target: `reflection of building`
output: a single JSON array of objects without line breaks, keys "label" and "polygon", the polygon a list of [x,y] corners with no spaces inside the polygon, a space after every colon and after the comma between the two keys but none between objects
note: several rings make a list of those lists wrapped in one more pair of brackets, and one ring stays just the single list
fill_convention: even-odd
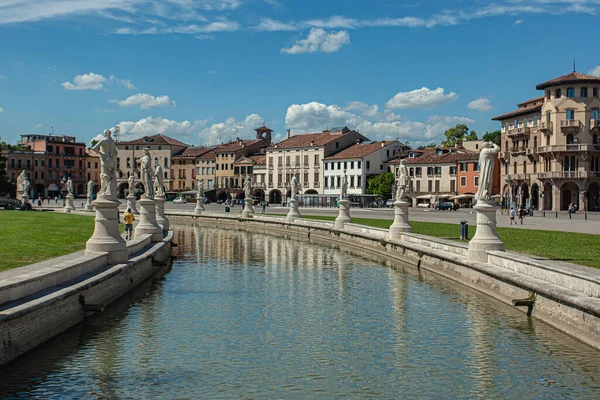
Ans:
[{"label": "reflection of building", "polygon": [[136,187],[138,191],[143,191],[143,186],[140,180],[139,161],[144,155],[143,148],[149,148],[153,168],[160,164],[163,168],[165,191],[171,190],[172,178],[174,172],[171,168],[171,158],[175,155],[183,151],[188,145],[177,140],[161,134],[151,136],[146,136],[135,140],[117,143],[118,152],[117,165],[117,177],[119,196],[124,197],[129,192],[128,183],[128,179],[133,171],[136,182]]},{"label": "reflection of building", "polygon": [[580,210],[600,210],[600,78],[574,72],[537,85],[536,89],[545,91],[544,96],[519,104],[517,110],[492,118],[502,123],[502,150],[500,157],[502,164],[502,192],[512,205],[530,206],[536,209],[553,210],[566,210],[571,202],[577,204]]},{"label": "reflection of building", "polygon": [[356,143],[357,140],[368,141],[368,139],[356,131],[350,130],[346,127],[340,127],[318,133],[302,134],[290,137],[288,132],[288,138],[266,150],[267,168],[267,180],[266,185],[269,196],[269,202],[275,204],[282,203],[282,196],[289,197],[291,192],[289,187],[292,176],[296,174],[301,187],[301,194],[323,194],[321,182],[322,172],[321,173],[323,159]]},{"label": "reflection of building", "polygon": [[341,185],[342,176],[346,171],[348,182],[348,195],[360,195],[366,193],[367,183],[367,176],[376,175],[386,172],[384,165],[390,159],[402,154],[403,145],[398,141],[386,141],[382,142],[362,143],[359,142],[343,150],[323,159],[323,194],[339,194]]}]

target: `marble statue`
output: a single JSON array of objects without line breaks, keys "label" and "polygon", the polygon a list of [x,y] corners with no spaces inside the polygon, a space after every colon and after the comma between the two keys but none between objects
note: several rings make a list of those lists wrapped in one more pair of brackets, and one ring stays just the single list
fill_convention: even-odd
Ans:
[{"label": "marble statue", "polygon": [[66,182],[65,185],[66,190],[67,192],[67,196],[73,196],[74,194],[74,187],[72,179],[69,177]]},{"label": "marble statue", "polygon": [[197,179],[197,199],[204,199],[204,181],[203,179],[199,179],[198,181]]},{"label": "marble statue", "polygon": [[134,195],[135,189],[134,181],[134,177],[133,172],[128,179],[128,185],[129,195],[132,196]]},{"label": "marble statue", "polygon": [[88,184],[87,185],[87,198],[92,198],[93,196],[93,190],[94,184],[92,180],[89,180]]},{"label": "marble statue", "polygon": [[252,197],[251,180],[251,178],[247,178],[244,185],[245,198],[249,199],[250,198]]},{"label": "marble statue", "polygon": [[480,174],[479,175],[479,185],[477,193],[475,195],[476,200],[486,201],[490,199],[492,194],[493,174],[495,155],[497,153],[501,150],[499,146],[492,142],[483,142],[479,157]]},{"label": "marble statue", "polygon": [[159,163],[156,167],[155,173],[154,174],[155,178],[156,194],[157,196],[164,197],[165,195],[164,187],[163,174],[162,168],[160,164]]},{"label": "marble statue", "polygon": [[27,193],[29,188],[29,183],[26,171],[22,170],[21,174],[18,176],[17,181],[17,189],[24,192],[25,193]]},{"label": "marble statue", "polygon": [[341,183],[341,192],[340,199],[346,199],[347,197],[348,182],[346,172],[346,170],[344,170]]},{"label": "marble statue", "polygon": [[291,197],[295,199],[296,196],[299,192],[299,185],[297,176],[294,174],[291,180]]},{"label": "marble statue", "polygon": [[152,163],[149,148],[144,148],[144,155],[140,161],[141,181],[144,187],[145,192],[144,195],[145,198],[154,199],[154,193],[152,177]]},{"label": "marble statue", "polygon": [[104,137],[91,149],[100,153],[101,165],[101,187],[99,195],[116,198],[117,194],[116,167],[116,160],[118,155],[118,151],[115,143],[112,137],[112,132],[108,129],[104,131]]},{"label": "marble statue", "polygon": [[410,186],[410,177],[408,173],[408,169],[406,166],[406,160],[402,159],[399,167],[396,174],[396,201],[401,201],[408,191]]}]

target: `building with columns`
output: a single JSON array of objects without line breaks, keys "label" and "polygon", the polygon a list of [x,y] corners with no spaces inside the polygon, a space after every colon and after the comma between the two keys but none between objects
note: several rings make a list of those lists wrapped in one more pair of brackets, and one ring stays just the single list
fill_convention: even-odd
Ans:
[{"label": "building with columns", "polygon": [[534,209],[560,211],[567,210],[570,204],[574,204],[582,210],[600,211],[600,78],[573,72],[566,75],[538,84],[535,89],[544,91],[544,96],[520,103],[517,110],[492,118],[501,123],[502,143],[502,150],[499,156],[502,163],[501,169],[502,193],[508,205],[530,207]]}]

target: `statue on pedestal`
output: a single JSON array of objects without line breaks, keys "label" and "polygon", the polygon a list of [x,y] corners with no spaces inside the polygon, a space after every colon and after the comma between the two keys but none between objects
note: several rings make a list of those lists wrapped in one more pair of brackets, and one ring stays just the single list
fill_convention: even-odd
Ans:
[{"label": "statue on pedestal", "polygon": [[94,184],[92,180],[89,180],[88,184],[87,185],[87,195],[86,197],[90,199],[93,197],[93,190]]},{"label": "statue on pedestal", "polygon": [[248,177],[245,182],[244,187],[245,197],[246,199],[250,199],[252,196],[251,182],[251,178],[249,177]]},{"label": "statue on pedestal", "polygon": [[291,198],[295,200],[296,196],[299,192],[299,185],[297,176],[294,174],[291,180]]},{"label": "statue on pedestal", "polygon": [[399,167],[396,174],[396,201],[401,201],[408,191],[410,186],[410,177],[408,173],[408,170],[406,166],[406,160],[402,159]]},{"label": "statue on pedestal", "polygon": [[74,188],[73,183],[71,178],[69,177],[66,182],[65,184],[65,188],[67,192],[67,196],[73,196],[74,194]]},{"label": "statue on pedestal", "polygon": [[27,170],[22,170],[21,174],[18,176],[17,181],[17,190],[21,191],[25,194],[28,194],[29,189],[30,185],[26,171]]},{"label": "statue on pedestal", "polygon": [[129,187],[128,188],[129,192],[129,196],[134,196],[135,187],[134,184],[134,177],[133,172],[128,179],[128,183]]},{"label": "statue on pedestal", "polygon": [[204,198],[204,181],[203,179],[199,179],[198,181],[197,179],[197,199],[201,199],[203,202]]},{"label": "statue on pedestal", "polygon": [[163,174],[162,168],[159,163],[156,167],[156,169],[154,174],[155,178],[156,191],[156,195],[160,197],[164,197],[165,195],[164,187]]},{"label": "statue on pedestal", "polygon": [[145,190],[144,197],[150,199],[154,199],[154,193],[152,177],[152,163],[149,148],[144,148],[144,156],[142,157],[140,162],[141,180]]},{"label": "statue on pedestal", "polygon": [[346,172],[344,169],[341,184],[341,190],[340,199],[346,199],[347,197],[348,182]]},{"label": "statue on pedestal", "polygon": [[479,185],[477,193],[475,195],[475,200],[486,202],[491,198],[492,193],[493,173],[495,154],[501,150],[499,146],[492,142],[483,142],[479,157],[480,174],[479,175]]},{"label": "statue on pedestal", "polygon": [[107,129],[104,133],[104,137],[91,149],[100,153],[101,165],[101,187],[99,195],[111,198],[116,198],[117,194],[116,169],[116,160],[118,155],[118,151],[115,143],[112,137],[111,131]]}]

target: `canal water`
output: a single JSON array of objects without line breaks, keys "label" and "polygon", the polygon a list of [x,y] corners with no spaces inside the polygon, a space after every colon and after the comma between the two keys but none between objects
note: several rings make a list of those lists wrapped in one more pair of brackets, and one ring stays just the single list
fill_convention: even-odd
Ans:
[{"label": "canal water", "polygon": [[53,399],[74,398],[196,399],[213,398],[357,398],[590,399],[600,398],[600,353],[541,323],[527,319],[525,315],[482,294],[430,274],[422,276],[412,268],[375,262],[315,243],[224,229],[175,226],[176,258],[172,266],[161,279],[155,278],[97,317],[59,337],[0,371],[0,397]]}]

